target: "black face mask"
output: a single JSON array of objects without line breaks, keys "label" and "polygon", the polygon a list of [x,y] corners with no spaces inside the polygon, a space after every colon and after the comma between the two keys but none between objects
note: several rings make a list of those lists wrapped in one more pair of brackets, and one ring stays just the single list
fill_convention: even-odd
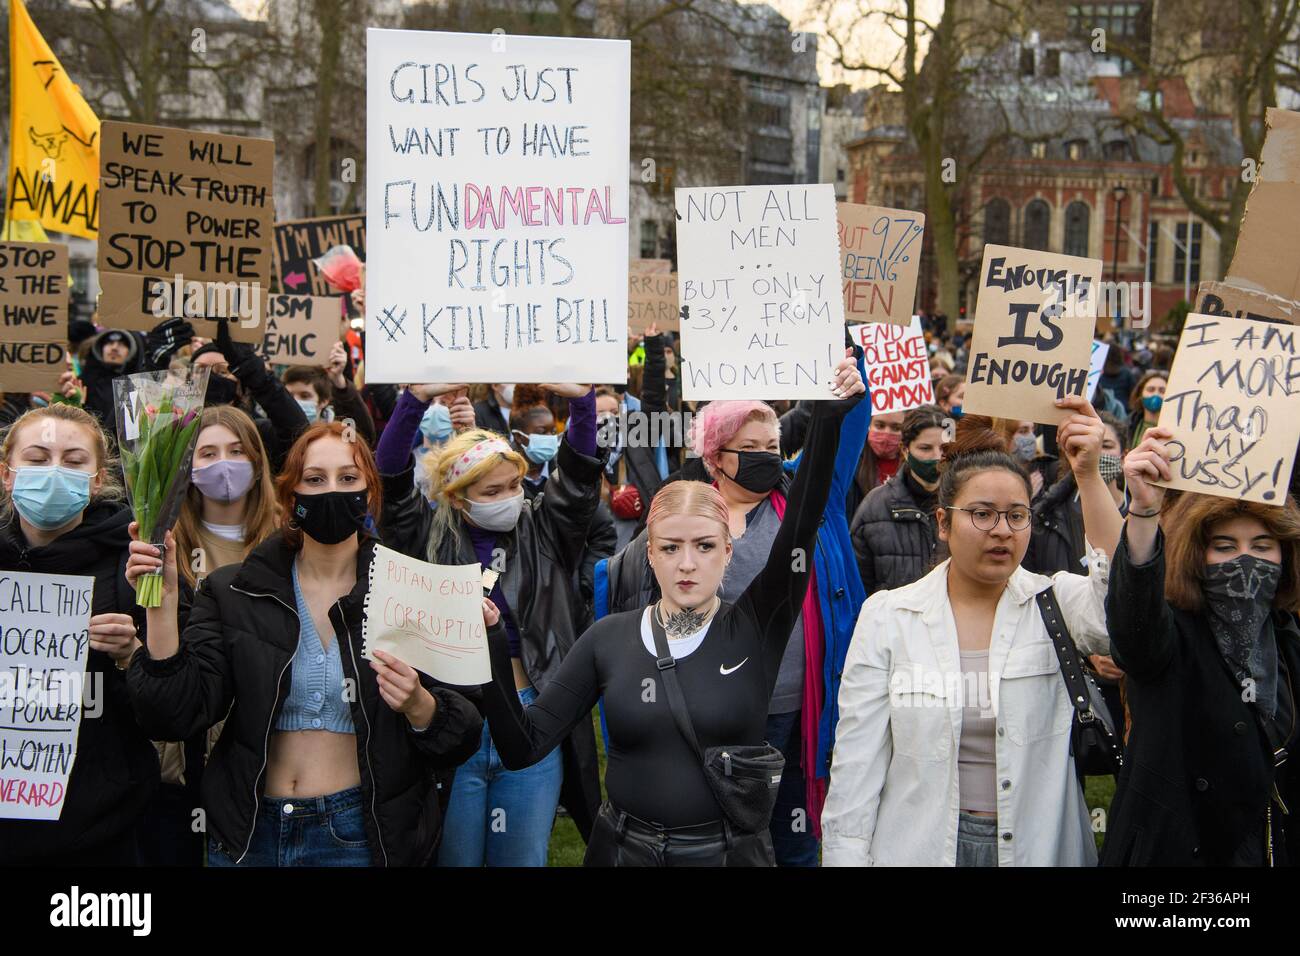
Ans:
[{"label": "black face mask", "polygon": [[347,492],[337,491],[311,494],[296,493],[293,520],[306,535],[321,544],[331,545],[340,543],[353,534],[364,530],[366,517],[367,492]]},{"label": "black face mask", "polygon": [[775,452],[743,451],[720,447],[719,451],[734,452],[738,458],[738,467],[734,476],[721,472],[744,489],[757,494],[766,494],[778,485],[783,473],[782,457]]},{"label": "black face mask", "polygon": [[239,397],[239,386],[237,381],[214,373],[209,375],[204,402],[205,407],[235,404]]}]

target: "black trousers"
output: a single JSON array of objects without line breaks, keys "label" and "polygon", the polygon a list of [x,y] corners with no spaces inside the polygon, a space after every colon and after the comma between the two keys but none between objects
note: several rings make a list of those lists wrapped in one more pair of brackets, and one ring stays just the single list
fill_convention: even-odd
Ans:
[{"label": "black trousers", "polygon": [[738,834],[725,822],[678,828],[662,828],[634,817],[605,802],[598,813],[584,860],[584,866],[593,867],[633,866],[664,867],[702,866],[707,867],[775,866],[771,837],[766,827],[758,834]]}]

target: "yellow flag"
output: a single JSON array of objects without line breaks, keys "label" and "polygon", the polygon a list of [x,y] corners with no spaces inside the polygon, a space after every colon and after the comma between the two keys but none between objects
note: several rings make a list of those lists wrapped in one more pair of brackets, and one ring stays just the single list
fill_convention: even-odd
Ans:
[{"label": "yellow flag", "polygon": [[10,0],[11,147],[5,210],[5,220],[32,221],[48,229],[95,239],[98,231],[100,123],[35,26],[21,0]]}]

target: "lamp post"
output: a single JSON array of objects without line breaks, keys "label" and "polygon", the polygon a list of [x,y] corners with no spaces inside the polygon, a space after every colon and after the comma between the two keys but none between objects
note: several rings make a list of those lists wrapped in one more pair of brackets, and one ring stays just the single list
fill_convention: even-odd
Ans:
[{"label": "lamp post", "polygon": [[1112,293],[1115,297],[1116,308],[1115,325],[1117,330],[1123,327],[1122,317],[1119,304],[1121,297],[1116,293],[1119,247],[1123,203],[1128,191],[1124,185],[1120,184],[1112,188],[1111,194],[1115,201],[1115,224],[1114,247],[1111,271],[1111,281]]}]

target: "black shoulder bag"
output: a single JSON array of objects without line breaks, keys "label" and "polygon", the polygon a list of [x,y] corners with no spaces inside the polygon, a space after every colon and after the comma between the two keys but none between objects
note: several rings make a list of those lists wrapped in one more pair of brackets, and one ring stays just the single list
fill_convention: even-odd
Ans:
[{"label": "black shoulder bag", "polygon": [[1058,656],[1061,672],[1074,713],[1071,731],[1071,749],[1080,778],[1086,775],[1118,775],[1123,763],[1123,745],[1113,726],[1109,711],[1098,686],[1085,671],[1080,654],[1066,626],[1053,590],[1049,588],[1036,594],[1036,601],[1051,642]]},{"label": "black shoulder bag", "polygon": [[670,709],[679,731],[702,761],[704,775],[727,819],[738,833],[757,834],[768,830],[785,761],[781,751],[770,745],[714,746],[701,750],[675,670],[676,662],[670,653],[666,636],[655,609],[651,606],[650,613],[652,632],[658,657],[657,666],[662,676]]}]

